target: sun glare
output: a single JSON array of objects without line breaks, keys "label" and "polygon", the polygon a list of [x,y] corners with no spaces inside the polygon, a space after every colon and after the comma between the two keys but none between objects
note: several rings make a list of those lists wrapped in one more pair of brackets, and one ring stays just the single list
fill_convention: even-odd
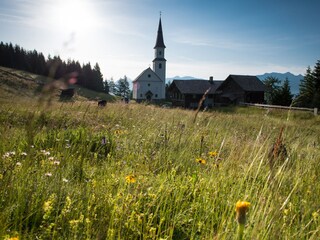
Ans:
[{"label": "sun glare", "polygon": [[89,1],[83,0],[61,0],[56,2],[56,11],[53,15],[55,20],[57,24],[63,31],[72,32],[79,32],[96,26],[98,22],[97,17],[94,10]]}]

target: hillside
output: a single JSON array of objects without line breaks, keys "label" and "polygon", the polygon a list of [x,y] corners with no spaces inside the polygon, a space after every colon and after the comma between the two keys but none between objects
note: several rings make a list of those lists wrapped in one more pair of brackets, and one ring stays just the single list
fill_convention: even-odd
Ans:
[{"label": "hillside", "polygon": [[[4,67],[0,67],[0,98],[4,100],[15,96],[19,96],[25,98],[32,98],[39,97],[43,92],[43,90],[47,90],[47,88],[53,87],[53,97],[57,99],[59,98],[60,91],[59,88],[66,86],[64,82],[55,80],[50,78],[34,74],[19,70]],[[93,91],[82,87],[75,84],[74,86],[76,94],[74,97],[75,100],[88,100],[105,99],[109,101],[113,101],[116,99],[114,97],[108,94]]]}]

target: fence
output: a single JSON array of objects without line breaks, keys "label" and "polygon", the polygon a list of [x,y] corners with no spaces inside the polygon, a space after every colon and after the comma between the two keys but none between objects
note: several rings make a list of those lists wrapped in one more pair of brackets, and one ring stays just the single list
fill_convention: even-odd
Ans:
[{"label": "fence", "polygon": [[248,106],[252,106],[264,108],[268,108],[283,109],[291,110],[306,111],[313,112],[316,117],[318,114],[318,108],[309,108],[295,107],[291,107],[276,105],[259,104],[247,103],[243,103],[243,102],[239,104],[241,105]]}]

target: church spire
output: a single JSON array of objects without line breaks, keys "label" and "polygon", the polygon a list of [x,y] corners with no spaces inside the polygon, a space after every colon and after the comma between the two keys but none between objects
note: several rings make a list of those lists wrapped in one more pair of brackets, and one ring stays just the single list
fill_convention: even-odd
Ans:
[{"label": "church spire", "polygon": [[154,49],[157,48],[166,48],[165,43],[164,45],[163,34],[162,29],[161,16],[161,12],[160,14],[160,18],[159,23],[157,36],[156,43]]}]

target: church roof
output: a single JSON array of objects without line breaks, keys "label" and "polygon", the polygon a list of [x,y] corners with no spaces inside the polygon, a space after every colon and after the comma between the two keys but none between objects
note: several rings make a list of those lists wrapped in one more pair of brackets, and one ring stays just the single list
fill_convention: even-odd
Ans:
[{"label": "church roof", "polygon": [[[134,81],[133,79],[133,82],[142,81],[157,81],[162,82],[162,81],[158,75],[149,67],[143,71],[142,72]],[[147,78],[144,77],[146,77],[145,75],[149,73],[150,75],[150,80],[149,77]]]},{"label": "church roof", "polygon": [[163,35],[162,28],[161,19],[160,17],[159,23],[157,36],[156,43],[154,48],[160,47],[162,48],[166,48],[165,43],[164,45]]}]

